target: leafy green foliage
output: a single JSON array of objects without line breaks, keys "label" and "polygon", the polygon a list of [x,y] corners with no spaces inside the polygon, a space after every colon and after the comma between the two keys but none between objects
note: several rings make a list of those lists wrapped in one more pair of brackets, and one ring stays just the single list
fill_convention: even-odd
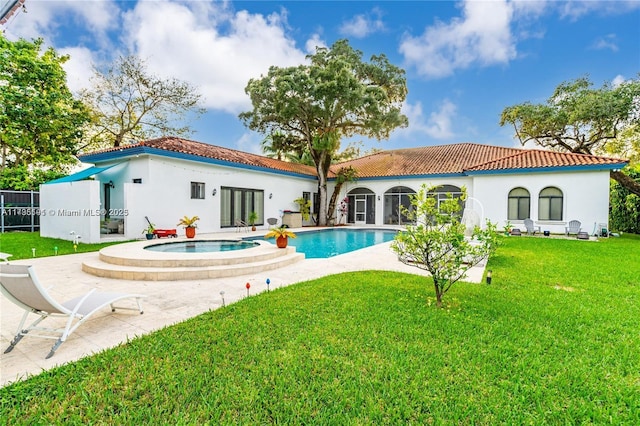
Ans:
[{"label": "leafy green foliage", "polygon": [[432,298],[425,298],[423,278],[415,275],[374,271],[340,274],[263,293],[131,341],[117,347],[0,389],[0,424],[512,424],[638,424],[640,417],[638,370],[640,363],[638,259],[633,256],[640,238],[627,236],[598,242],[537,238],[506,238],[489,262],[495,278],[491,286],[462,283],[452,288],[446,309],[426,309]]},{"label": "leafy green foliage", "polygon": [[66,175],[67,174],[57,170],[49,169],[39,169],[22,165],[9,168],[5,168],[0,175],[0,189],[9,189],[21,191],[26,190],[39,190],[39,185]]},{"label": "leafy green foliage", "polygon": [[[501,114],[500,125],[510,124],[514,127],[516,135],[522,144],[533,142],[541,146],[555,150],[592,155],[603,152],[632,154],[637,144],[639,118],[638,111],[640,99],[640,78],[628,81],[616,86],[607,83],[600,88],[592,88],[592,82],[587,78],[581,78],[560,84],[545,104],[534,104],[527,102],[505,108]],[[617,171],[612,171],[611,176],[629,190],[640,196],[640,185]],[[610,143],[614,144],[608,149]]]},{"label": "leafy green foliage", "polygon": [[[640,196],[631,192],[617,182],[612,180],[611,184],[610,207],[610,226],[612,230],[640,234]],[[640,184],[640,165],[633,168],[627,168],[622,172]]]},{"label": "leafy green foliage", "polygon": [[93,88],[82,92],[82,98],[92,110],[92,120],[87,130],[91,140],[85,148],[101,148],[110,147],[166,135],[185,136],[191,133],[189,126],[176,124],[190,114],[197,116],[203,113],[204,109],[199,106],[201,95],[197,93],[196,89],[187,83],[174,78],[164,79],[148,74],[144,61],[134,56],[121,57],[104,73],[96,69],[92,80]]},{"label": "leafy green foliage", "polygon": [[306,56],[310,64],[287,68],[271,67],[267,75],[257,79],[251,79],[245,89],[252,102],[253,110],[241,113],[240,118],[249,129],[268,135],[264,144],[272,143],[272,147],[268,151],[279,158],[287,152],[293,152],[300,158],[305,158],[305,153],[313,160],[319,180],[320,198],[318,225],[326,225],[328,216],[327,201],[327,177],[333,160],[340,148],[340,142],[343,137],[358,135],[385,140],[396,127],[407,127],[408,119],[400,112],[407,93],[405,71],[392,65],[384,55],[372,57],[369,63],[362,61],[362,52],[353,49],[346,40],[339,40],[330,48],[318,48],[315,54]]},{"label": "leafy green foliage", "polygon": [[[77,162],[75,156],[83,136],[82,128],[89,119],[88,111],[81,101],[74,99],[66,84],[66,74],[61,65],[68,60],[68,56],[59,56],[52,47],[42,51],[43,39],[38,39],[31,42],[21,39],[15,42],[9,41],[0,33],[0,171],[2,175],[8,174],[1,182],[4,189],[16,189],[20,186],[33,187],[40,183],[36,170],[51,170],[54,174],[67,171],[68,166]],[[25,174],[30,183],[22,186],[14,177]]]},{"label": "leafy green foliage", "polygon": [[472,231],[471,240],[465,238],[465,225],[460,222],[460,201],[466,200],[466,188],[462,188],[462,195],[459,201],[448,193],[446,199],[438,204],[437,199],[431,195],[435,188],[423,184],[419,191],[411,197],[411,208],[402,208],[402,212],[413,225],[408,225],[395,238],[391,247],[398,255],[402,262],[429,272],[434,285],[437,306],[441,307],[443,297],[455,282],[463,278],[469,269],[490,256],[497,246],[496,226],[488,221],[485,229],[476,228]]}]

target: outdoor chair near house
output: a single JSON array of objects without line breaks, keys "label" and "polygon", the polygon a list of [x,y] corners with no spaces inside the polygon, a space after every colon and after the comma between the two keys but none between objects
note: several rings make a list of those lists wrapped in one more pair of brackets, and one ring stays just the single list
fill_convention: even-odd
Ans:
[{"label": "outdoor chair near house", "polygon": [[271,217],[273,218],[267,218],[267,221],[268,225],[273,226],[275,226],[277,224],[278,220],[279,219],[275,218]]},{"label": "outdoor chair near house", "polygon": [[[4,353],[10,352],[25,335],[29,336],[52,339],[56,340],[46,358],[52,357],[61,344],[81,325],[95,313],[109,304],[113,313],[116,309],[135,310],[143,313],[140,299],[147,296],[136,294],[117,293],[107,292],[98,292],[94,289],[83,295],[62,303],[55,301],[39,281],[32,266],[26,265],[0,264],[0,290],[9,300],[25,310],[24,314],[18,327],[17,333]],[[38,325],[48,317],[66,317],[66,325],[62,328],[46,328]],[[130,298],[136,299],[137,308],[117,306],[113,303]],[[28,326],[24,327],[27,317],[32,313],[39,317]]]},{"label": "outdoor chair near house", "polygon": [[235,223],[236,227],[236,232],[240,232],[242,230],[246,232],[249,232],[250,227],[249,226],[246,222],[240,219],[237,219]]},{"label": "outdoor chair near house", "polygon": [[581,222],[577,220],[571,220],[565,228],[565,235],[568,236],[573,234],[578,235],[581,229]]},{"label": "outdoor chair near house", "polygon": [[524,224],[528,235],[534,235],[537,233],[535,232],[540,232],[540,228],[539,226],[535,226],[533,220],[529,218],[525,219],[524,220]]}]

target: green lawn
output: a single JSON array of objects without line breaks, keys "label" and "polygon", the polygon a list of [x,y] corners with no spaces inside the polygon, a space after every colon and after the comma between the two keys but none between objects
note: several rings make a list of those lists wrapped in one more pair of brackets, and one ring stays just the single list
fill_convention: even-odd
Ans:
[{"label": "green lawn", "polygon": [[272,424],[640,424],[640,237],[626,236],[599,242],[519,237],[502,238],[502,244],[488,266],[494,272],[492,285],[459,283],[445,296],[446,309],[435,309],[431,284],[424,278],[400,273],[380,272],[347,273],[307,282],[255,296],[132,341],[120,347],[0,389],[0,422],[7,424]]},{"label": "green lawn", "polygon": [[12,254],[12,257],[8,260],[16,260],[34,257],[33,249],[35,248],[35,257],[40,257],[55,256],[57,247],[57,255],[61,255],[96,251],[103,247],[117,243],[113,242],[97,244],[87,244],[80,242],[75,249],[72,241],[50,238],[41,238],[38,232],[33,233],[29,232],[9,232],[0,234],[0,252]]}]

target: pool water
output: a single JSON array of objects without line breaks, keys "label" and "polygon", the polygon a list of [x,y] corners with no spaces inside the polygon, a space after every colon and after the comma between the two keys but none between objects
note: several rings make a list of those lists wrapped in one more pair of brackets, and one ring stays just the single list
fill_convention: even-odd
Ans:
[{"label": "pool water", "polygon": [[304,253],[306,258],[328,258],[378,244],[393,240],[397,232],[393,230],[369,229],[356,229],[334,228],[325,230],[311,231],[307,231],[296,233],[297,238],[288,238],[288,245],[296,247],[297,252]]},{"label": "pool water", "polygon": [[216,252],[221,252],[239,250],[255,247],[258,244],[248,241],[239,241],[217,240],[201,241],[197,240],[195,241],[177,242],[158,244],[156,244],[144,247],[145,250],[160,252],[175,253],[193,253]]}]

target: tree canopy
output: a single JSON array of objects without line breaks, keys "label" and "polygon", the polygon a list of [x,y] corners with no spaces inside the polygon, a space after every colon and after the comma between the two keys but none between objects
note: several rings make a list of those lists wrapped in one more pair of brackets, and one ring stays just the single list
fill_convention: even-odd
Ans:
[{"label": "tree canopy", "polygon": [[320,200],[318,225],[326,225],[328,216],[327,199],[327,179],[332,160],[339,150],[342,138],[359,135],[380,140],[386,139],[395,128],[408,126],[408,119],[400,112],[407,93],[405,71],[389,63],[385,55],[372,56],[370,62],[362,62],[362,52],[352,49],[347,40],[339,40],[329,48],[317,48],[316,53],[307,56],[309,64],[284,68],[272,66],[267,75],[257,79],[251,79],[245,89],[252,102],[253,110],[240,114],[240,118],[247,127],[266,135],[272,135],[270,140],[277,144],[272,151],[299,151],[300,147],[310,156],[316,169],[319,182]]},{"label": "tree canopy", "polygon": [[[523,145],[530,142],[554,150],[593,155],[607,152],[620,154],[633,153],[627,149],[636,147],[640,120],[640,79],[630,80],[616,86],[607,82],[600,88],[593,88],[593,83],[587,78],[580,78],[559,85],[545,104],[534,104],[527,102],[505,108],[502,112],[500,122],[502,126],[510,124],[514,127],[517,137]],[[618,171],[612,171],[612,177],[634,193],[640,196],[640,186],[626,175]]]},{"label": "tree canopy", "polygon": [[[42,51],[43,39],[29,41],[22,39],[12,42],[0,34],[0,170],[5,177],[12,176],[27,180],[36,179],[28,185],[35,186],[40,183],[36,176],[52,176],[64,172],[69,165],[76,162],[75,156],[83,136],[82,128],[89,119],[88,111],[81,101],[75,99],[66,84],[66,74],[62,66],[70,57],[58,55],[52,47]],[[8,178],[3,180],[3,187],[13,186]],[[37,169],[44,173],[36,173]]]},{"label": "tree canopy", "polygon": [[87,148],[116,147],[134,141],[167,135],[186,136],[191,133],[190,127],[180,123],[190,114],[200,115],[205,111],[199,105],[202,96],[189,83],[173,78],[163,79],[149,74],[144,61],[134,56],[120,57],[104,74],[95,68],[91,89],[82,91],[81,95],[84,102],[92,109],[92,120],[88,128],[90,137]]}]

